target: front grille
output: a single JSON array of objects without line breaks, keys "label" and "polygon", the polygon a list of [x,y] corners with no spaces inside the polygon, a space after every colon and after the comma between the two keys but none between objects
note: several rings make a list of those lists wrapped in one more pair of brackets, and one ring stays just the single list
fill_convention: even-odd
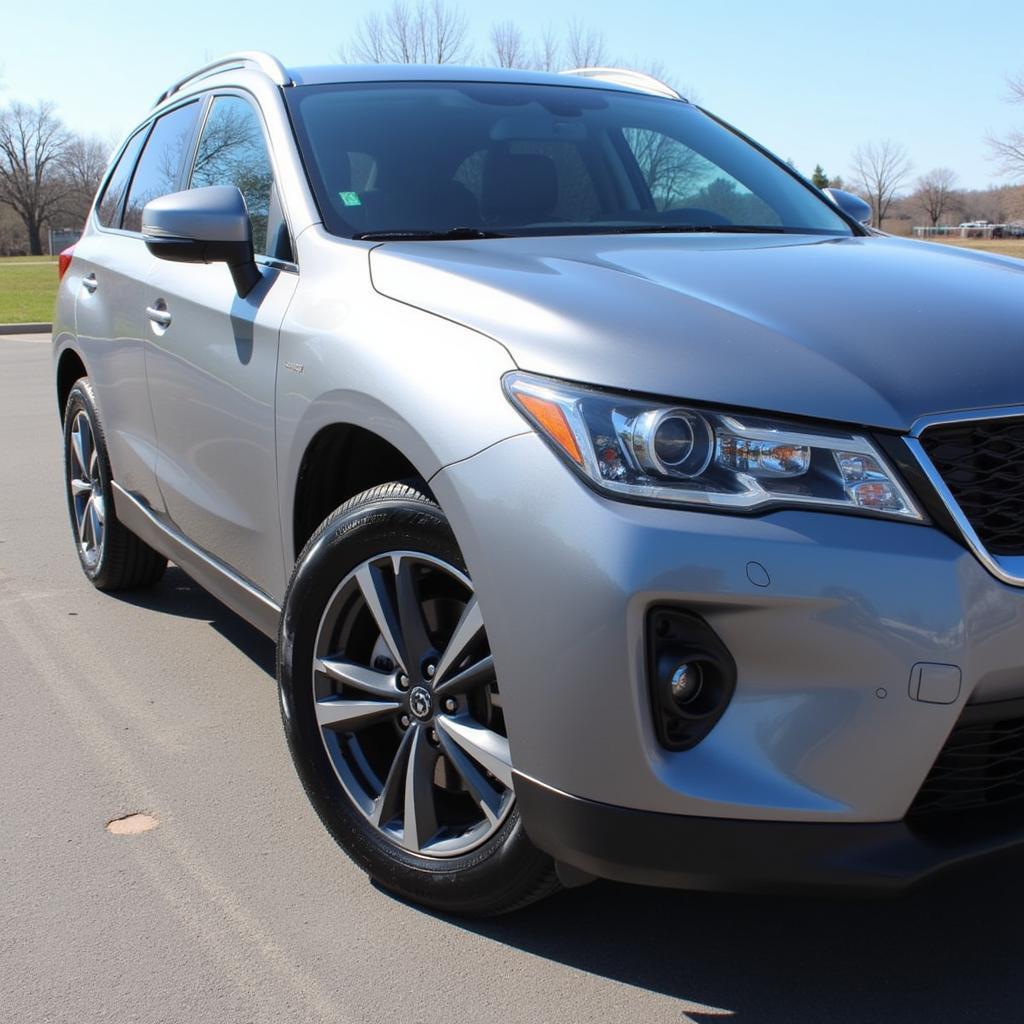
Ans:
[{"label": "front grille", "polygon": [[929,428],[921,436],[921,444],[978,536],[991,554],[1009,556],[1024,555],[1024,416],[942,425]]},{"label": "front grille", "polygon": [[910,809],[907,817],[918,819],[944,815],[967,815],[979,812],[1024,812],[1024,716],[993,721],[977,721],[972,714],[976,709],[968,706],[946,743]]}]

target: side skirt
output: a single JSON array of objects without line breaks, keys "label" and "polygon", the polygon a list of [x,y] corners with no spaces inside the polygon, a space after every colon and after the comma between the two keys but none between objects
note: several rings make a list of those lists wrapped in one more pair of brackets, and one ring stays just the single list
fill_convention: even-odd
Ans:
[{"label": "side skirt", "polygon": [[147,505],[112,481],[117,517],[125,526],[153,548],[170,559],[212,595],[270,638],[276,641],[281,609],[270,597],[222,563],[196,546],[171,525],[161,520]]}]

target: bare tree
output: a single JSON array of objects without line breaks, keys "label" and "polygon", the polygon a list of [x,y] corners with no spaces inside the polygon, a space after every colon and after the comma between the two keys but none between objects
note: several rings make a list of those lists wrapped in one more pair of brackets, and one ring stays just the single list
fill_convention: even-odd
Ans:
[{"label": "bare tree", "polygon": [[368,63],[431,64],[465,63],[469,56],[467,19],[463,10],[442,0],[420,0],[414,5],[396,0],[384,13],[371,13],[360,22],[348,46],[341,47],[337,53],[342,60],[350,56],[356,61]]},{"label": "bare tree", "polygon": [[551,25],[546,25],[535,51],[533,63],[538,70],[549,72],[560,70],[561,62],[561,45],[555,32]]},{"label": "bare tree", "polygon": [[496,65],[503,68],[526,68],[531,67],[532,61],[527,51],[522,33],[516,23],[510,20],[493,23],[490,34],[491,56]]},{"label": "bare tree", "polygon": [[871,203],[876,227],[880,227],[900,189],[906,184],[912,165],[906,150],[902,145],[892,140],[887,139],[877,143],[868,143],[859,147],[854,154],[852,168],[854,185],[862,190]]},{"label": "bare tree", "polygon": [[109,144],[96,136],[72,135],[60,163],[62,175],[69,186],[75,191],[88,200],[93,199],[108,165],[111,151]]},{"label": "bare tree", "polygon": [[25,226],[31,254],[43,254],[42,237],[44,224],[66,199],[71,189],[61,172],[61,164],[70,143],[70,137],[63,124],[56,115],[52,104],[43,102],[35,106],[15,102],[0,113],[0,202],[13,209]]},{"label": "bare tree", "polygon": [[[988,145],[993,156],[999,163],[1003,173],[1015,179],[1024,180],[1024,129],[1014,129],[1001,138],[991,134],[987,138]],[[1010,91],[1009,102],[1024,104],[1024,72],[1008,81]]]},{"label": "bare tree", "polygon": [[950,168],[936,168],[919,178],[913,198],[925,215],[932,227],[937,226],[944,215],[952,209],[958,197],[957,186],[957,175]]},{"label": "bare tree", "polygon": [[599,30],[587,25],[580,18],[574,18],[569,24],[567,42],[567,47],[569,63],[575,68],[596,67],[606,64],[608,59],[605,37]]}]

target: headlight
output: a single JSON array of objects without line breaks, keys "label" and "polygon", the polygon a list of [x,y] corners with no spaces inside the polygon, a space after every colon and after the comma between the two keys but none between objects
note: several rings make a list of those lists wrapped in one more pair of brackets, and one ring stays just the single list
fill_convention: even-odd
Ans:
[{"label": "headlight", "polygon": [[922,514],[876,446],[866,437],[824,426],[811,427],[749,414],[652,402],[513,371],[504,378],[507,395],[530,423],[572,467],[603,491],[622,498],[745,511],[772,505],[794,505],[856,510],[920,521]]}]

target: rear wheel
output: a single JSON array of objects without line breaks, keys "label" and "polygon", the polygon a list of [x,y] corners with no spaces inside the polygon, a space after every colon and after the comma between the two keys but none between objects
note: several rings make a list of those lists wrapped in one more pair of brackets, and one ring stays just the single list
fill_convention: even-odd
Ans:
[{"label": "rear wheel", "polygon": [[524,833],[516,806],[503,704],[480,609],[458,548],[440,508],[420,491],[403,484],[387,484],[355,497],[329,517],[301,554],[286,598],[279,649],[279,676],[285,727],[297,769],[322,820],[346,852],[382,885],[406,897],[446,911],[484,915],[512,910],[557,889],[552,862],[532,846]]},{"label": "rear wheel", "polygon": [[112,490],[110,466],[93,390],[88,378],[81,378],[73,385],[65,408],[64,433],[66,491],[70,517],[77,552],[84,573],[97,588],[103,590],[130,590],[152,586],[163,576],[168,561],[132,533],[117,519]]}]

